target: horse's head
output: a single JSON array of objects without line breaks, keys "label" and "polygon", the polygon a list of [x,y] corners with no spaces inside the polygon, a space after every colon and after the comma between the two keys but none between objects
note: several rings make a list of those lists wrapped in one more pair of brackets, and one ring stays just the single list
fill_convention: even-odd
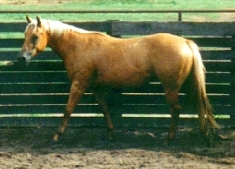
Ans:
[{"label": "horse's head", "polygon": [[48,41],[48,32],[47,34],[48,25],[44,22],[38,17],[37,16],[36,20],[33,20],[27,16],[26,17],[27,22],[28,20],[28,24],[25,31],[25,40],[21,50],[21,52],[18,58],[19,61],[27,61],[31,59],[31,58],[35,56],[40,52],[44,50],[47,45]]}]

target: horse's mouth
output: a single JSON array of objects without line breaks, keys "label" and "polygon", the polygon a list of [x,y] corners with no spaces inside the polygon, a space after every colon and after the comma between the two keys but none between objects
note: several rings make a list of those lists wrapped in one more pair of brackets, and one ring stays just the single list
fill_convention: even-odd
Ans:
[{"label": "horse's mouth", "polygon": [[26,62],[26,57],[21,56],[23,57],[18,57],[18,62],[22,63]]},{"label": "horse's mouth", "polygon": [[17,59],[20,64],[28,66],[26,65],[28,65],[31,58],[31,55],[27,54],[23,54],[22,56],[22,53],[20,53]]}]

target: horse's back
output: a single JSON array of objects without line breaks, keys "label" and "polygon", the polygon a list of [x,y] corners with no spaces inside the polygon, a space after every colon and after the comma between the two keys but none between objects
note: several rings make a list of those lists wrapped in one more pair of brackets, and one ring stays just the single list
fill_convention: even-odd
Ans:
[{"label": "horse's back", "polygon": [[151,72],[151,66],[149,62],[149,58],[147,56],[147,51],[146,47],[142,43],[142,38],[134,38],[124,39],[111,37],[107,36],[103,36],[98,43],[102,43],[102,49],[99,50],[98,54],[94,56],[94,62],[97,68],[97,81],[100,83],[107,83],[111,85],[118,86],[126,86],[141,85],[145,79],[149,77]]},{"label": "horse's back", "polygon": [[[103,43],[102,50],[95,57],[95,63],[97,67],[97,81],[101,83],[107,83],[113,85],[134,85],[143,83],[143,81],[151,75],[154,74],[159,77],[162,83],[170,83],[170,81],[175,82],[184,81],[188,75],[192,66],[192,52],[187,43],[187,40],[181,37],[165,33],[160,33],[142,37],[126,39],[115,38],[107,36],[103,36],[98,43]],[[179,84],[175,84],[176,86]]]}]

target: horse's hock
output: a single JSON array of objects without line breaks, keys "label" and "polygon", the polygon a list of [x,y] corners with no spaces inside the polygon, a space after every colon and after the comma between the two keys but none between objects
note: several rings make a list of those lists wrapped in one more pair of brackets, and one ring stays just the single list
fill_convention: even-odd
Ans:
[{"label": "horse's hock", "polygon": [[[60,123],[60,119],[67,101],[70,85],[67,75],[62,62],[52,51],[46,50],[28,64],[28,66],[22,66],[16,62],[17,56],[24,39],[14,38],[0,38],[0,52],[1,60],[8,60],[16,63],[11,66],[1,66],[0,87],[1,94],[0,107],[0,116],[1,126],[56,126]],[[133,36],[164,32],[180,35],[193,40],[198,44],[207,71],[206,76],[206,83],[207,93],[215,112],[214,112],[217,122],[226,127],[230,127],[234,126],[235,86],[235,55],[234,46],[235,22],[141,22],[103,21],[101,22],[83,22],[73,23],[75,26],[89,30],[107,32],[114,36]],[[150,83],[141,88],[135,89],[126,89],[122,94],[115,98],[110,101],[120,104],[112,104],[111,111],[113,122],[116,127],[169,127],[169,109],[165,102],[163,90],[157,79],[153,78]],[[78,104],[69,125],[74,126],[103,126],[104,123],[100,109],[97,104],[94,97],[88,89]],[[179,125],[183,127],[197,127],[198,123],[197,116],[188,107],[180,116],[180,120]],[[25,29],[25,23],[1,23],[0,31],[7,33],[23,33]],[[180,95],[181,102],[185,103],[185,97],[183,93]]]}]

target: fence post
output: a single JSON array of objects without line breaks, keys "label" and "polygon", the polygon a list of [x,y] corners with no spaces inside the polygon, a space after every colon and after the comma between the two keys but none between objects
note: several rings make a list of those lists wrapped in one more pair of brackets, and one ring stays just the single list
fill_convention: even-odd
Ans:
[{"label": "fence post", "polygon": [[[106,100],[109,107],[110,112],[110,116],[111,116],[114,123],[115,124],[119,125],[119,124],[114,117],[119,117],[119,119],[122,115],[122,112],[120,111],[120,107],[122,104],[122,91],[119,89],[111,88],[113,89],[108,90],[106,97]],[[112,37],[121,38],[121,35],[114,34],[113,31],[113,26],[114,22],[119,22],[119,20],[107,20],[108,29],[107,29],[106,33]]]},{"label": "fence post", "polygon": [[[231,119],[231,125],[234,125],[230,127],[235,127],[235,122],[234,124],[235,118],[235,55],[233,59],[232,57],[231,63],[232,61],[231,76],[230,89],[230,93],[231,107],[231,111],[232,109],[230,117]],[[234,51],[235,51],[235,34],[232,35],[231,46],[231,50]]]},{"label": "fence post", "polygon": [[180,21],[181,23],[182,19],[182,12],[180,12],[182,11],[178,12],[178,21]]},{"label": "fence post", "polygon": [[113,26],[114,22],[118,22],[121,20],[107,20],[107,22],[109,26],[109,28],[106,33],[111,36],[121,38],[121,35],[117,35],[113,34]]}]

